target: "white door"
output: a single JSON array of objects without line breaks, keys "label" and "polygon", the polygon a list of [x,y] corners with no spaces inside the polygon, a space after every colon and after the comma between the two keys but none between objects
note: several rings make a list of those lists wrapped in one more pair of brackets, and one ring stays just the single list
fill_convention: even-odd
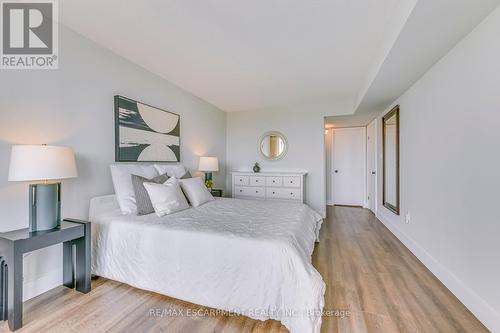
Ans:
[{"label": "white door", "polygon": [[346,128],[334,129],[333,136],[332,171],[332,181],[333,203],[337,205],[364,206],[365,184],[366,133],[366,127],[356,127],[354,128]]},{"label": "white door", "polygon": [[376,141],[377,143],[376,119],[367,126],[367,196],[368,208],[374,213],[376,213]]}]

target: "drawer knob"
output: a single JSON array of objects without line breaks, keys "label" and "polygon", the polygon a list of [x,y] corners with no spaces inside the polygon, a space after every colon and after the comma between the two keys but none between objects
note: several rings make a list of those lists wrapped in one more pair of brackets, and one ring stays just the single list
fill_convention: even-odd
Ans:
[{"label": "drawer knob", "polygon": [[272,193],[275,194],[274,190]]},{"label": "drawer knob", "polygon": [[259,182],[259,180],[256,180],[256,182]]},{"label": "drawer knob", "polygon": [[293,192],[291,192],[290,195],[293,195]]},{"label": "drawer knob", "polygon": [[274,183],[275,183],[275,180],[271,181]]},{"label": "drawer knob", "polygon": [[256,193],[259,193],[259,191],[256,191]]},{"label": "drawer knob", "polygon": [[243,179],[238,180],[241,182],[242,180]]},{"label": "drawer knob", "polygon": [[290,183],[293,183],[293,181],[290,181]]},{"label": "drawer knob", "polygon": [[242,192],[241,188],[239,191]]}]

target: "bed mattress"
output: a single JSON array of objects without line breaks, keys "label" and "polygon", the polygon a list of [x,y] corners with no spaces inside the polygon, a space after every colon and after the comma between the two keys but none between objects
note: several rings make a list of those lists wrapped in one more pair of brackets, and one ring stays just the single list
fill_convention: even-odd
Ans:
[{"label": "bed mattress", "polygon": [[142,216],[122,215],[114,196],[93,198],[91,203],[90,218],[92,224],[92,270],[93,274],[190,302],[243,315],[260,320],[274,319],[280,321],[293,333],[320,332],[325,286],[322,278],[311,263],[311,257],[322,221],[322,217],[303,203],[260,201],[220,198],[203,205],[160,218],[153,214]]}]

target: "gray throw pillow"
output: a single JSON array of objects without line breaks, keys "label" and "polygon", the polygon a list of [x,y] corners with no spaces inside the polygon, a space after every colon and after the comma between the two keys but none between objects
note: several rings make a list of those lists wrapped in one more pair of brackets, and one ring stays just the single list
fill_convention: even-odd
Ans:
[{"label": "gray throw pillow", "polygon": [[154,213],[154,209],[148,193],[143,184],[145,182],[161,184],[165,183],[169,178],[168,174],[164,174],[151,179],[136,175],[131,175],[135,195],[137,210],[137,215],[144,215]]}]

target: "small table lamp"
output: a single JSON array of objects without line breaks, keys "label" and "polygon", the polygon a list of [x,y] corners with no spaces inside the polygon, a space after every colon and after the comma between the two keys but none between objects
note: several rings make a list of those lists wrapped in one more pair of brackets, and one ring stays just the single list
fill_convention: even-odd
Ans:
[{"label": "small table lamp", "polygon": [[213,172],[219,171],[218,162],[218,158],[216,157],[200,157],[199,164],[199,171],[205,172],[205,183],[206,187],[211,189],[213,185],[212,175],[212,171]]},{"label": "small table lamp", "polygon": [[49,180],[72,178],[77,177],[77,172],[74,154],[72,149],[67,147],[40,145],[16,145],[12,147],[8,181],[41,181],[43,183],[29,184],[29,231],[35,231],[48,230],[60,226],[61,182],[48,183]]}]

